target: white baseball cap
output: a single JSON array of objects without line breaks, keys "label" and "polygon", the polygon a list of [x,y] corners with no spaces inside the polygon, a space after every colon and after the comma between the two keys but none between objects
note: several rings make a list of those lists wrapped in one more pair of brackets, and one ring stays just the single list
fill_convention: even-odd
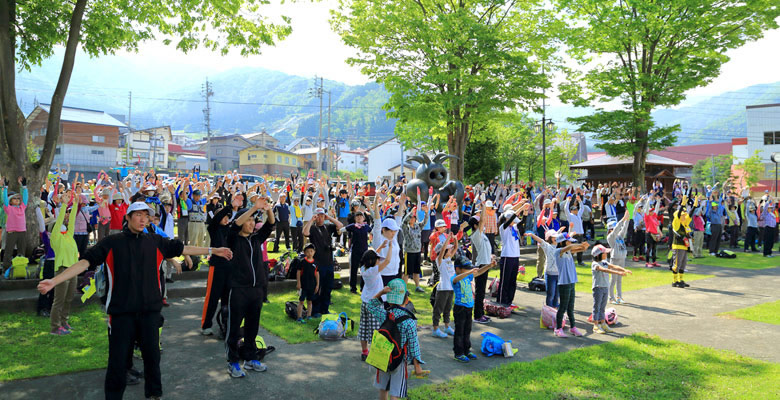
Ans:
[{"label": "white baseball cap", "polygon": [[392,218],[386,218],[382,223],[382,228],[386,228],[392,230],[392,231],[396,231],[400,230],[396,221]]},{"label": "white baseball cap", "polygon": [[495,208],[493,202],[489,200],[488,199],[485,203],[485,207],[488,208]]},{"label": "white baseball cap", "polygon": [[326,214],[325,210],[322,208],[316,208],[314,211],[314,215],[322,215]]},{"label": "white baseball cap", "polygon": [[156,215],[154,211],[147,203],[143,202],[133,202],[128,208],[126,214],[127,215],[135,211],[140,211],[147,210],[150,216]]},{"label": "white baseball cap", "polygon": [[435,223],[435,228],[444,227],[446,227],[447,226],[445,221],[442,219],[437,219]]}]

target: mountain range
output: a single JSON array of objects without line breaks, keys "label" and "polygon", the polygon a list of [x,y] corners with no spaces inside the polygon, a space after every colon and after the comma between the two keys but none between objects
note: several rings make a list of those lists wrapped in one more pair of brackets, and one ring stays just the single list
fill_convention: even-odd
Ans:
[{"label": "mountain range", "polygon": [[[285,144],[299,137],[317,137],[320,132],[320,99],[313,95],[314,79],[253,67],[234,68],[207,76],[207,71],[188,65],[148,65],[133,57],[107,56],[95,59],[79,53],[65,102],[67,106],[102,110],[114,114],[129,116],[132,127],[141,128],[169,125],[176,131],[199,133],[205,132],[204,117],[205,99],[203,91],[207,77],[214,95],[209,98],[212,133],[218,135],[267,131]],[[780,103],[780,82],[752,86],[700,100],[684,107],[656,110],[652,115],[658,126],[679,124],[678,146],[729,140],[733,137],[744,137],[746,132],[745,105]],[[367,147],[393,137],[395,120],[387,118],[382,107],[390,95],[381,85],[372,82],[354,86],[330,80],[324,80],[322,136],[326,137],[328,130],[328,91],[331,99],[330,132],[332,137],[344,140],[351,147]],[[30,71],[20,71],[17,76],[17,96],[23,111],[28,114],[37,102],[48,103],[59,73],[59,58],[55,56]],[[564,105],[547,107],[546,112],[562,128],[577,130],[565,118],[590,114],[593,108],[578,108]],[[589,141],[589,149],[595,143]]]}]

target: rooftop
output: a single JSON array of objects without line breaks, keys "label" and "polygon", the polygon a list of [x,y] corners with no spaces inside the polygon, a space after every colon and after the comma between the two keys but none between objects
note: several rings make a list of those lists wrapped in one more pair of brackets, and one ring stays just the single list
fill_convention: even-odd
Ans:
[{"label": "rooftop", "polygon": [[[63,107],[61,115],[61,121],[68,122],[72,122],[97,125],[120,127],[126,127],[126,125],[104,111],[79,108],[69,107]],[[38,108],[48,113],[50,112],[50,104],[41,104],[29,115],[37,114],[36,112]]]},{"label": "rooftop", "polygon": [[[572,169],[585,169],[595,167],[618,165],[629,165],[633,163],[633,158],[629,157],[615,157],[607,155],[602,155],[602,156],[580,163],[569,166]],[[647,165],[662,165],[676,167],[692,167],[692,164],[675,160],[650,153],[647,157],[646,162]]]}]

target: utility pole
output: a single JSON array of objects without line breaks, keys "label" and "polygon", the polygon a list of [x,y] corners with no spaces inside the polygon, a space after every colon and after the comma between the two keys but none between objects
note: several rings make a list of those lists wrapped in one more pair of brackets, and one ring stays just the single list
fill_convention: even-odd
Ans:
[{"label": "utility pole", "polygon": [[128,165],[130,161],[129,162],[130,156],[130,141],[132,140],[133,130],[131,126],[132,106],[132,91],[129,91],[128,97],[129,101],[128,110],[128,120],[127,125],[129,130],[126,137],[125,156],[126,154],[125,161],[126,165]]},{"label": "utility pole", "polygon": [[[318,83],[318,79],[315,75],[314,84],[315,82],[314,88],[310,88],[308,91],[311,96],[319,97],[320,101],[320,109],[319,126],[317,160],[317,168],[318,174],[322,172],[322,167],[323,155],[321,154],[323,150],[322,145],[323,110],[323,94],[327,93],[329,97],[328,108],[328,144],[330,141],[330,115],[331,91],[324,91],[324,78],[320,77]],[[327,163],[325,169],[329,171],[330,162],[326,157],[325,159]],[[329,144],[325,146],[327,151]]]},{"label": "utility pole", "polygon": [[[330,137],[331,131],[331,91],[327,91],[328,97],[328,120],[327,135],[328,139],[329,147],[332,146],[331,141],[331,135]],[[332,150],[327,153],[328,161],[327,166],[329,175],[333,173],[332,166],[332,161],[333,163],[332,156],[333,152]]]},{"label": "utility pole", "polygon": [[210,98],[213,94],[212,86],[206,77],[206,82],[203,88],[203,95],[206,101],[206,106],[203,110],[204,116],[204,120],[207,133],[207,164],[206,171],[211,173],[211,151],[210,153],[211,145],[211,139],[210,116],[211,112],[210,105]]}]

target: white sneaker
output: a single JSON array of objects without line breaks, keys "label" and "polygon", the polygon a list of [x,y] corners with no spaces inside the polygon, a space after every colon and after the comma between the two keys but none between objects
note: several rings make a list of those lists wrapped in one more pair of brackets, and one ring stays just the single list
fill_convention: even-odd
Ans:
[{"label": "white sneaker", "polygon": [[209,336],[213,335],[213,331],[212,328],[201,329],[201,335],[205,336]]}]

